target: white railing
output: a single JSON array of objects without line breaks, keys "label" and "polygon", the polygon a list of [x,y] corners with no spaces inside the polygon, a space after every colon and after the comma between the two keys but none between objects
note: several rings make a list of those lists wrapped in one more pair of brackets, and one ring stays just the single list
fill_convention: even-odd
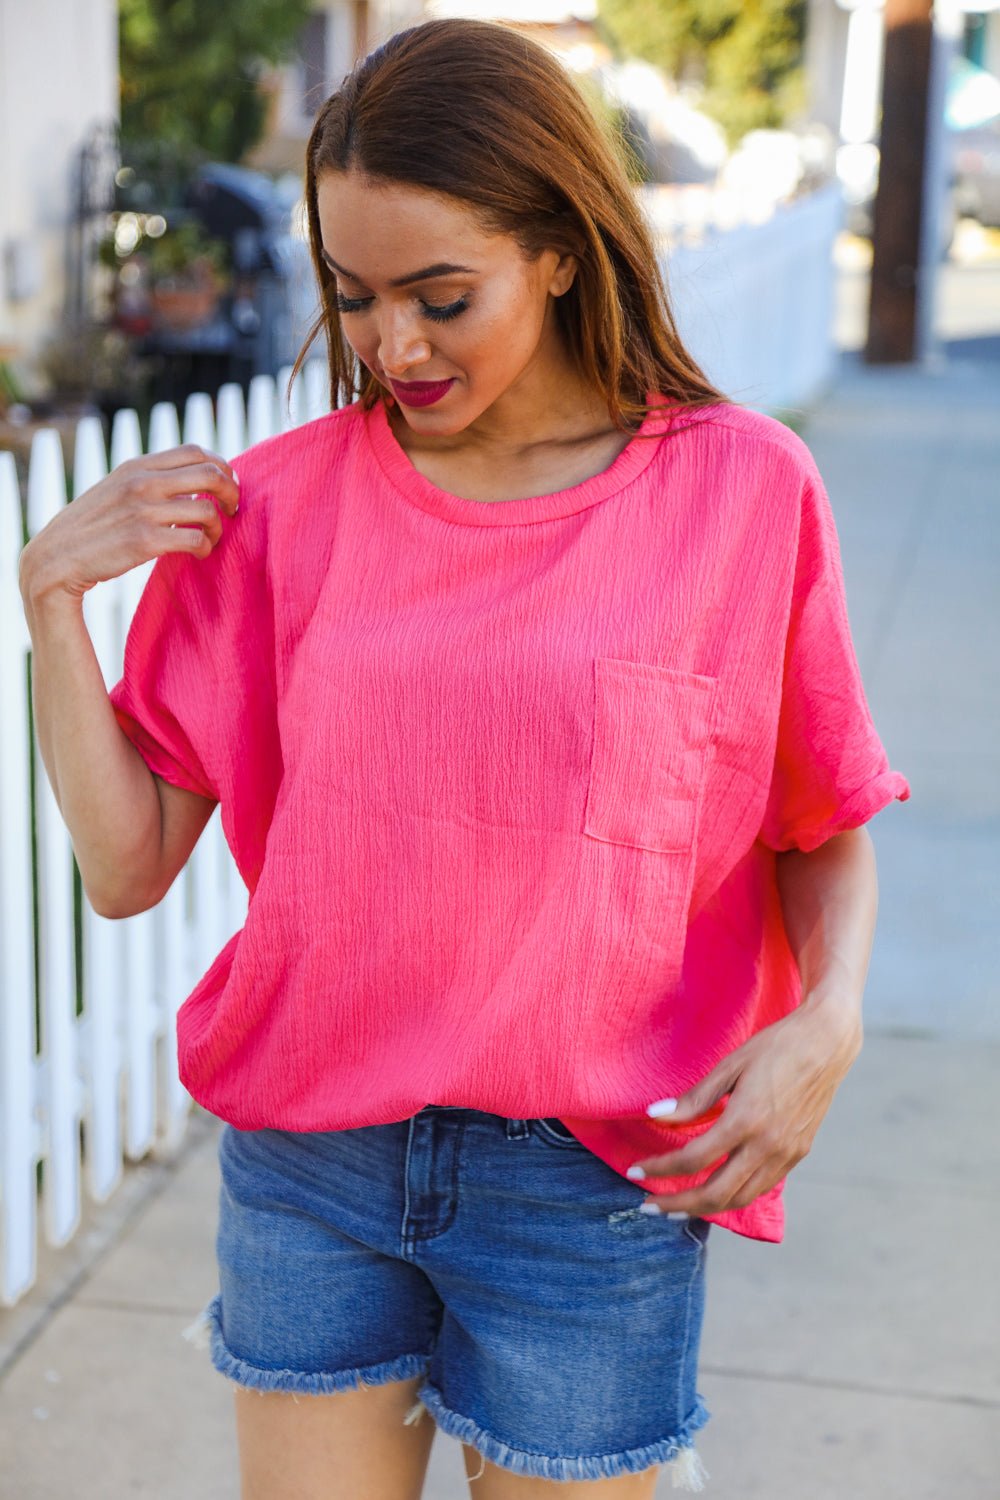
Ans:
[{"label": "white railing", "polygon": [[[184,1132],[192,1100],[177,1076],[175,1019],[178,1006],[245,918],[248,895],[225,842],[217,807],[182,874],[155,909],[123,921],[97,915],[82,894],[70,840],[29,728],[28,686],[30,642],[16,580],[23,539],[21,506],[13,456],[0,452],[0,1116],[0,1306],[12,1306],[35,1283],[40,1204],[44,1239],[52,1248],[67,1245],[81,1223],[83,1182],[90,1200],[103,1204],[121,1183],[124,1161],[174,1151]],[[207,395],[193,395],[186,403],[182,425],[175,407],[161,402],[151,413],[148,453],[194,441],[232,458],[252,444],[330,409],[326,363],[312,359],[295,382],[290,409],[282,400],[290,372],[253,378],[246,407],[238,384],[222,388],[215,407]],[[126,629],[153,565],[153,560],[86,593],[83,613],[108,688],[121,677]],[[99,416],[83,418],[76,429],[71,490],[73,499],[142,449],[137,414],[120,410],[112,426],[110,462]],[[68,500],[61,440],[50,428],[34,435],[28,472],[27,531],[34,536]],[[32,838],[32,780],[34,784],[34,842]]]},{"label": "white railing", "polygon": [[[83,1187],[93,1203],[107,1202],[122,1179],[124,1162],[174,1152],[185,1130],[192,1101],[177,1073],[175,1019],[178,1006],[245,918],[247,894],[223,837],[218,808],[168,895],[148,913],[117,922],[97,916],[82,893],[70,841],[28,726],[29,639],[16,580],[23,539],[20,500],[13,456],[0,452],[0,1094],[0,1307],[15,1304],[35,1282],[39,1228],[50,1247],[66,1246],[80,1225]],[[831,327],[833,244],[839,223],[839,195],[821,194],[781,210],[771,220],[673,248],[664,258],[677,321],[692,353],[724,391],[757,408],[777,410],[809,399],[829,373],[834,355]],[[232,458],[254,443],[328,410],[326,361],[311,360],[295,383],[290,411],[282,400],[290,372],[253,378],[246,407],[239,386],[222,387],[215,406],[206,394],[188,398],[182,424],[173,405],[153,407],[147,452],[158,452],[184,441],[198,442]],[[87,593],[85,617],[108,688],[121,676],[126,629],[153,564],[148,563]],[[77,426],[70,493],[75,499],[120,463],[142,453],[138,416],[126,409],[115,416],[108,456],[99,417],[84,418]],[[33,536],[67,501],[67,483],[59,436],[50,428],[35,435],[28,469],[27,530]]]},{"label": "white railing", "polygon": [[840,185],[836,181],[811,194],[778,206],[767,220],[724,228],[708,223],[700,225],[696,243],[679,234],[664,252],[667,288],[682,339],[714,384],[738,402],[777,414],[793,412],[810,404],[831,383],[838,355],[834,339],[835,277],[834,246],[843,221],[844,203]]}]

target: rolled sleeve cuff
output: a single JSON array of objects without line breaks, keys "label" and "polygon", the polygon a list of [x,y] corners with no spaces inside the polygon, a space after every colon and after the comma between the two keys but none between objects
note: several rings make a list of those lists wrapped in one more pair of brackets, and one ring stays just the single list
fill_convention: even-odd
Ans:
[{"label": "rolled sleeve cuff", "polygon": [[171,784],[199,795],[214,802],[218,800],[217,793],[180,761],[152,736],[141,723],[125,710],[116,706],[114,710],[116,719],[123,731],[142,756],[150,771]]},{"label": "rolled sleeve cuff", "polygon": [[796,849],[802,852],[811,852],[836,834],[864,825],[893,800],[906,801],[912,792],[906,778],[896,771],[887,771],[878,775],[839,806],[835,812],[820,823],[789,831],[780,841],[772,846],[778,853]]}]

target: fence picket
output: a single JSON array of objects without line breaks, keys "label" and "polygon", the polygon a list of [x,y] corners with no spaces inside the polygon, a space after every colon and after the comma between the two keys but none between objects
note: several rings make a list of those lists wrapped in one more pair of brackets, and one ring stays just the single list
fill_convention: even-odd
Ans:
[{"label": "fence picket", "polygon": [[330,410],[330,392],[328,367],[326,359],[310,358],[303,367],[300,376],[304,376],[303,385],[306,393],[305,412],[304,420],[308,422],[319,418]]},{"label": "fence picket", "polygon": [[278,421],[277,406],[278,400],[274,378],[266,375],[255,375],[249,383],[248,406],[248,427],[251,443],[259,442],[281,431]]},{"label": "fence picket", "polygon": [[[123,1178],[123,1144],[120,1103],[124,1062],[121,1038],[125,1005],[123,950],[124,934],[119,924],[98,914],[85,896],[82,906],[82,955],[84,1010],[79,1020],[82,1069],[85,1086],[83,1118],[86,1189],[91,1201],[107,1202]],[[118,579],[86,592],[83,603],[85,620],[105,682],[112,683],[120,676],[123,627]],[[109,464],[100,417],[83,417],[77,428],[74,450],[73,494],[76,499],[106,476]]]},{"label": "fence picket", "polygon": [[248,447],[246,411],[242,388],[238,383],[232,382],[222,386],[219,391],[217,405],[217,450],[226,460],[231,460]]},{"label": "fence picket", "polygon": [[210,397],[203,393],[193,393],[186,399],[182,432],[184,443],[194,443],[213,452],[216,447],[216,429],[212,401]]},{"label": "fence picket", "polygon": [[36,1276],[37,1211],[36,1162],[41,1154],[41,1133],[36,1113],[34,929],[30,796],[30,748],[27,689],[29,636],[17,584],[17,560],[23,545],[22,514],[14,455],[0,452],[0,641],[0,713],[5,731],[0,739],[0,1247],[0,1305],[11,1306],[32,1287]]},{"label": "fence picket", "polygon": [[189,872],[186,868],[175,880],[157,909],[161,922],[162,954],[158,972],[162,975],[164,1028],[161,1040],[157,1129],[165,1151],[172,1154],[183,1136],[192,1098],[181,1082],[178,1073],[176,1022],[177,1011],[197,980],[191,960],[187,903]]},{"label": "fence picket", "polygon": [[[46,1073],[42,1123],[44,1132],[43,1205],[47,1241],[54,1246],[66,1245],[78,1226],[81,1215],[79,1125],[82,1104],[77,1055],[75,936],[73,858],[62,817],[40,755],[36,758],[35,802],[38,881],[39,988],[42,1052]],[[28,492],[28,524],[32,535],[48,523],[66,503],[66,478],[61,440],[53,429],[42,429],[33,438],[30,458]]]},{"label": "fence picket", "polygon": [[[164,1143],[158,1137],[166,1121],[158,1086],[162,1070],[159,1041],[168,1022],[168,1010],[162,990],[163,924],[158,908],[132,916],[125,922],[125,1158],[137,1161]],[[156,454],[196,440],[211,447],[211,439],[183,431],[178,409],[171,402],[156,402],[150,412],[148,453]],[[117,581],[121,587],[123,618],[130,622],[156,561],[151,558]],[[211,399],[202,393],[187,398],[184,427],[189,430],[192,420],[203,433],[206,426],[211,430]]]},{"label": "fence picket", "polygon": [[125,993],[124,997],[125,1069],[124,1075],[126,1108],[124,1142],[124,1154],[128,1160],[139,1160],[149,1152],[154,1140],[155,1118],[154,1089],[156,1072],[155,1039],[158,1027],[153,911],[144,911],[125,920]]},{"label": "fence picket", "polygon": [[[141,456],[143,452],[140,426],[138,413],[131,409],[120,409],[115,413],[112,423],[110,449],[110,470],[114,469],[127,460]],[[150,445],[148,452],[159,451]],[[158,408],[154,407],[154,416]]]},{"label": "fence picket", "polygon": [[181,427],[179,413],[173,403],[159,402],[153,405],[150,414],[149,435],[146,452],[150,454],[156,454],[181,445]]}]

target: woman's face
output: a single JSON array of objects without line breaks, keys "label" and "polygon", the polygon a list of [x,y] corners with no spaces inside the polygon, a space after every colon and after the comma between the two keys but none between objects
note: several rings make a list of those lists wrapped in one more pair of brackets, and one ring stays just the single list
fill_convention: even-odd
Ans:
[{"label": "woman's face", "polygon": [[[487,235],[476,222],[472,208],[461,200],[404,185],[370,180],[353,171],[324,173],[316,184],[324,257],[335,277],[342,329],[359,359],[394,396],[414,430],[444,436],[462,431],[506,395],[502,410],[515,413],[523,402],[537,401],[554,379],[565,378],[567,360],[555,324],[553,299],[570,287],[577,266],[574,258],[549,249],[531,263],[511,235]],[[442,383],[442,393],[428,404],[407,403],[408,383]]]}]

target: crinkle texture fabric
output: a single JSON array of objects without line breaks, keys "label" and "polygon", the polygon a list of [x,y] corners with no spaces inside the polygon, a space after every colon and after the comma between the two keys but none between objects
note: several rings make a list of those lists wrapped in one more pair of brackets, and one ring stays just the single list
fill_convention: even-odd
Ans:
[{"label": "crinkle texture fabric", "polygon": [[[724,403],[686,414],[656,408],[607,470],[558,493],[496,502],[474,501],[440,489],[410,463],[380,403],[366,413],[358,402],[253,446],[236,458],[242,500],[209,558],[167,553],[154,564],[129,630],[122,677],[110,691],[118,722],[159,777],[220,803],[225,836],[250,894],[248,916],[182,1005],[177,1019],[180,1078],[203,1107],[240,1129],[332,1130],[407,1119],[428,1103],[461,1105],[510,1117],[555,1116],[617,1172],[708,1128],[708,1119],[675,1129],[646,1117],[649,1102],[686,1091],[737,1046],[799,1005],[802,983],[782,925],[776,852],[813,849],[911,790],[890,764],[871,717],[850,635],[835,518],[808,446],[775,418]],[[783,1238],[783,1180],[748,1206],[708,1217],[745,1236]],[[685,1179],[648,1178],[653,1194],[703,1181],[712,1169]]]}]

